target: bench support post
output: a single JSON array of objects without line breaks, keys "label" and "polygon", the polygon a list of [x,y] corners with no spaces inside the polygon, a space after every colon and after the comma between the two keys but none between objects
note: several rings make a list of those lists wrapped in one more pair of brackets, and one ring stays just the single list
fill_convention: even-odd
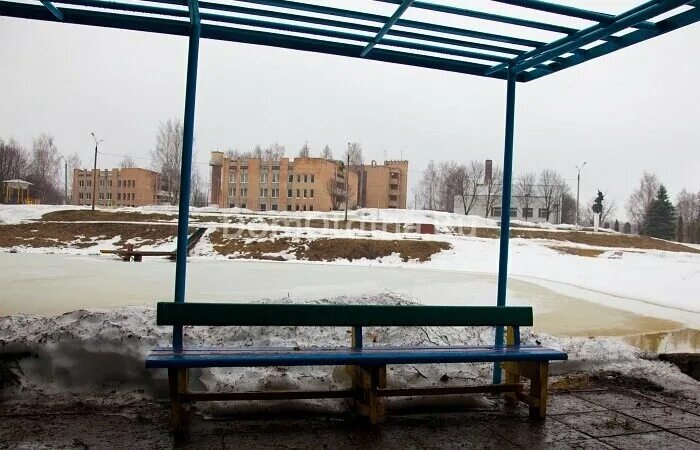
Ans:
[{"label": "bench support post", "polygon": [[171,424],[174,431],[177,432],[184,431],[186,420],[186,411],[182,400],[182,396],[187,393],[188,377],[188,369],[168,369],[168,374],[169,388],[171,407]]},{"label": "bench support post", "polygon": [[[505,378],[505,384],[520,384],[520,373],[519,364],[514,364],[504,364]],[[514,327],[507,327],[506,341],[507,345],[516,345],[516,340],[519,345],[519,331]],[[519,401],[516,393],[509,392],[504,394],[506,405],[510,407],[516,407]]]},{"label": "bench support post", "polygon": [[386,366],[373,366],[371,367],[354,367],[359,384],[354,386],[356,394],[356,407],[358,415],[366,417],[370,425],[377,425],[384,413],[383,399],[378,396],[378,389],[382,388],[386,388]]},{"label": "bench support post", "polygon": [[546,412],[548,389],[548,361],[535,363],[535,372],[531,380],[530,391],[530,397],[534,398],[537,401],[535,405],[529,405],[529,416],[533,419],[544,419],[546,416]]}]

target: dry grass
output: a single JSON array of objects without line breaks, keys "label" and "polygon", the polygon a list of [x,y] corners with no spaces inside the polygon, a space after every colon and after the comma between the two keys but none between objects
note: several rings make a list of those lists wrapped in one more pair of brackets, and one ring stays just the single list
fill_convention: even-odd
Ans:
[{"label": "dry grass", "polygon": [[[510,238],[537,239],[552,240],[603,247],[618,248],[628,248],[650,250],[660,250],[678,252],[700,253],[700,250],[678,243],[652,238],[647,236],[629,235],[614,233],[594,233],[581,231],[577,232],[571,231],[553,231],[537,229],[515,229],[510,231]],[[496,228],[465,228],[453,230],[459,234],[482,238],[499,238],[500,230]]]},{"label": "dry grass", "polygon": [[597,257],[605,252],[605,250],[573,247],[563,246],[547,246],[550,248],[558,252],[573,255],[587,257]]},{"label": "dry grass", "polygon": [[363,258],[376,259],[398,253],[404,261],[412,260],[427,261],[435,254],[443,250],[447,250],[451,248],[450,244],[442,242],[428,241],[416,241],[330,238],[316,239],[280,237],[279,234],[273,234],[269,237],[259,238],[247,230],[228,228],[225,232],[219,228],[210,234],[209,238],[215,250],[221,254],[244,259],[264,259],[285,260],[277,253],[286,252],[294,255],[298,260],[321,261],[330,261],[338,259],[354,260]]},{"label": "dry grass", "polygon": [[115,244],[119,246],[129,239],[139,238],[137,246],[162,243],[174,238],[176,234],[177,227],[173,225],[145,225],[121,223],[37,223],[13,225],[0,225],[0,247],[26,246],[33,247],[52,247],[63,246],[73,248],[83,248],[96,245],[92,238],[103,239],[111,239],[117,236],[121,236],[121,240]]},{"label": "dry grass", "polygon": [[93,221],[128,222],[142,222],[171,221],[177,217],[172,215],[157,213],[147,213],[120,211],[110,212],[98,210],[94,211],[86,210],[60,210],[47,213],[42,216],[42,221],[88,222]]}]

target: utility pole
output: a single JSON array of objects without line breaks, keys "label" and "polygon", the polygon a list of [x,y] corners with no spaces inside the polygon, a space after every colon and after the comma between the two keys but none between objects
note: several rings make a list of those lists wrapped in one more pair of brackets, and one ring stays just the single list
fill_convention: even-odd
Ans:
[{"label": "utility pole", "polygon": [[93,174],[92,181],[93,185],[92,194],[92,211],[96,210],[95,209],[96,195],[97,179],[97,167],[96,169],[97,162],[98,144],[104,141],[102,140],[98,140],[93,131],[91,134],[95,142],[94,159]]},{"label": "utility pole", "polygon": [[576,206],[575,229],[578,230],[579,218],[579,213],[580,209],[579,208],[580,186],[581,171],[585,166],[587,163],[585,160],[581,165],[577,165],[576,168],[578,172],[577,179],[577,189]]},{"label": "utility pole", "polygon": [[349,183],[349,173],[350,151],[350,142],[348,145],[347,160],[345,170],[345,223],[348,219],[348,209],[349,197],[348,193]]}]

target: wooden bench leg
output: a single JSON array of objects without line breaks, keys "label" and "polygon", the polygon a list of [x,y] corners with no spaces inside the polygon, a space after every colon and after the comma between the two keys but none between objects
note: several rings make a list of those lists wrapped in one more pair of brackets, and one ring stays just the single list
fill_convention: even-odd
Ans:
[{"label": "wooden bench leg", "polygon": [[[510,384],[519,384],[521,381],[519,366],[517,363],[507,363],[502,366],[505,373],[505,383]],[[503,394],[505,399],[507,407],[514,407],[518,405],[519,401],[517,394],[514,392],[507,392]]]},{"label": "wooden bench leg", "polygon": [[546,413],[548,389],[548,362],[546,361],[535,364],[535,373],[531,380],[530,391],[530,397],[536,401],[536,405],[530,405],[529,410],[529,417],[535,419],[543,419],[546,417]]},{"label": "wooden bench leg", "polygon": [[350,370],[353,377],[353,388],[356,393],[356,408],[358,415],[366,417],[370,425],[376,425],[384,414],[384,407],[382,399],[380,399],[377,392],[378,388],[382,388],[386,387],[386,366],[380,366],[378,367],[354,367]]},{"label": "wooden bench leg", "polygon": [[186,422],[186,412],[180,395],[187,393],[188,376],[188,369],[168,369],[168,374],[171,409],[171,424],[175,432],[179,432],[184,430]]}]

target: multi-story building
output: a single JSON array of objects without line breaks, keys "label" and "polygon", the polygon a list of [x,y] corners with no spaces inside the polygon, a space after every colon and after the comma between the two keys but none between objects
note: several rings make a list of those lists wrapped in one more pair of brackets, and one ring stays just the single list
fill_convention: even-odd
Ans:
[{"label": "multi-story building", "polygon": [[222,207],[240,207],[258,211],[272,210],[289,211],[327,211],[344,208],[346,177],[348,187],[348,208],[359,206],[405,208],[407,162],[389,162],[383,166],[354,167],[348,171],[341,162],[317,158],[281,158],[277,160],[266,160],[259,158],[228,159],[223,152],[214,151],[211,155],[210,163],[212,170],[211,202]]},{"label": "multi-story building", "polygon": [[[160,177],[158,172],[140,168],[123,168],[108,170],[97,170],[95,195],[96,199],[95,204],[101,206],[142,206],[160,203],[158,192],[160,184]],[[72,188],[72,203],[76,205],[91,205],[93,192],[93,170],[75,169]]]}]

